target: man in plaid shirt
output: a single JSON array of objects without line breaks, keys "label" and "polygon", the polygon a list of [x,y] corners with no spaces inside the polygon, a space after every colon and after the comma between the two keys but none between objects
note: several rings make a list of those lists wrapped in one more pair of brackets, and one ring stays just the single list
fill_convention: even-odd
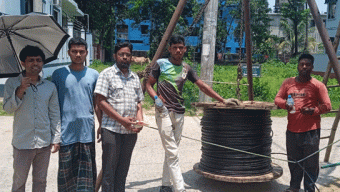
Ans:
[{"label": "man in plaid shirt", "polygon": [[142,108],[141,102],[144,98],[139,78],[136,74],[129,69],[132,56],[132,45],[127,42],[116,44],[114,52],[114,58],[117,63],[113,66],[108,68],[101,72],[97,82],[95,90],[96,96],[96,103],[103,112],[102,119],[101,119],[97,137],[101,134],[103,154],[102,155],[102,167],[103,171],[102,192],[125,191],[125,185],[133,149],[137,140],[137,133],[142,129],[134,127],[137,121],[143,121]]}]

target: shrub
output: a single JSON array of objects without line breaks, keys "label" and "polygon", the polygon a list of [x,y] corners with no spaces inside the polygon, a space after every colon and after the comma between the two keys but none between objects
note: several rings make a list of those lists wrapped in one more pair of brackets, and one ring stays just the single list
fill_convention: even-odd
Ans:
[{"label": "shrub", "polygon": [[[293,77],[298,75],[297,66],[297,59],[291,59],[291,61],[286,64],[278,60],[270,60],[262,64],[261,78],[253,78],[253,84],[254,100],[259,101],[274,102],[275,97],[282,83],[286,78]],[[213,81],[220,82],[226,82],[237,83],[237,66],[225,65],[215,65]],[[199,96],[199,88],[189,81],[183,86],[183,93],[184,103],[187,112],[186,115],[195,114],[193,113],[197,110],[191,106],[191,103],[198,102]],[[237,98],[236,92],[237,84],[225,84],[213,83],[213,89],[224,98]],[[340,102],[339,96],[340,94],[340,88],[329,89],[329,95],[332,103],[333,109],[338,109]],[[100,71],[112,65],[111,63],[102,63],[96,59],[90,67]],[[152,99],[146,92],[145,96],[145,100],[142,107],[148,109],[155,104]],[[248,100],[248,86],[240,85],[241,100]],[[188,60],[185,61],[200,75],[200,64],[194,63]],[[143,65],[131,65],[131,70],[136,72],[144,70],[147,64]],[[272,110],[272,116],[286,116],[287,112],[284,110]],[[337,79],[330,79],[328,84],[333,85],[337,84]],[[240,84],[247,84],[247,78],[241,78]],[[318,80],[322,80],[322,77],[314,75],[312,76]],[[326,116],[333,116],[336,114],[327,114]]]}]

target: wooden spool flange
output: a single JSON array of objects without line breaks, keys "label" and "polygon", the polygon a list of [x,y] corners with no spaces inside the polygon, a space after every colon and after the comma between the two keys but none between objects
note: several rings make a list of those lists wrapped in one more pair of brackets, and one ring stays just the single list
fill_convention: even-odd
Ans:
[{"label": "wooden spool flange", "polygon": [[220,102],[214,101],[216,102],[196,102],[192,103],[192,106],[197,107],[209,108],[218,109],[236,109],[255,110],[273,110],[277,109],[277,106],[273,103],[269,102],[253,101],[241,101],[240,105],[226,105]]},{"label": "wooden spool flange", "polygon": [[233,183],[253,183],[268,182],[276,179],[282,176],[283,172],[283,168],[278,165],[273,163],[272,164],[273,169],[272,172],[261,175],[249,176],[236,176],[220,175],[204,171],[199,168],[199,163],[196,163],[193,167],[194,171],[199,174],[204,176],[204,177],[220,181],[228,182]]}]

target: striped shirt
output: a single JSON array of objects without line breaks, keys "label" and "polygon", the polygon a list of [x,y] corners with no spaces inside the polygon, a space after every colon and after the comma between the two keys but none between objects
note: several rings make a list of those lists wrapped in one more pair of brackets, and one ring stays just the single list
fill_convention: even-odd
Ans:
[{"label": "striped shirt", "polygon": [[[108,68],[101,72],[98,79],[96,84],[95,93],[102,95],[107,98],[107,102],[112,106],[115,111],[124,117],[132,117],[136,118],[137,114],[137,106],[144,98],[139,78],[135,73],[129,70],[128,76],[126,78],[124,75],[116,65]],[[125,128],[125,127],[115,120],[109,117],[107,114],[103,113],[102,122],[102,127],[116,133],[125,134],[131,134],[136,133]]]}]

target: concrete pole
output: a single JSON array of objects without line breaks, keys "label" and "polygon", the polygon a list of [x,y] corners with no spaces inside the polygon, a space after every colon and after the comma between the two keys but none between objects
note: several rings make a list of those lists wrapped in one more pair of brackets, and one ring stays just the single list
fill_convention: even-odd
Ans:
[{"label": "concrete pole", "polygon": [[[202,44],[201,67],[201,73],[200,78],[204,81],[210,86],[212,86],[213,74],[214,70],[215,52],[216,34],[217,22],[218,4],[218,0],[210,0],[210,1],[205,10],[204,14],[204,18],[203,37]],[[199,96],[199,102],[211,102],[211,98],[200,91]]]},{"label": "concrete pole", "polygon": [[316,4],[315,0],[307,0],[309,6],[312,14],[315,21],[315,23],[319,32],[323,43],[327,54],[331,63],[336,76],[336,78],[339,84],[340,84],[340,68],[336,53],[334,49],[328,33],[326,29],[325,25],[322,21],[318,8]]}]

